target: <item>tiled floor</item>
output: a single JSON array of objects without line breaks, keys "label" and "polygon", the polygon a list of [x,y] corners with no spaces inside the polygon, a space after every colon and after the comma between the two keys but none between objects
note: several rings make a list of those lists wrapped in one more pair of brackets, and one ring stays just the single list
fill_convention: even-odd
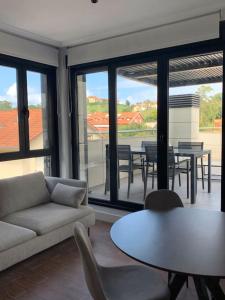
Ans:
[{"label": "tiled floor", "polygon": [[[220,210],[221,192],[221,184],[220,180],[211,180],[212,184],[211,193],[208,193],[207,188],[207,180],[205,180],[205,188],[203,191],[202,187],[201,180],[198,180],[197,186],[198,190],[196,200],[196,204],[190,204],[190,199],[191,198],[187,199],[186,194],[187,189],[186,186],[186,175],[181,173],[181,188],[178,183],[178,179],[176,176],[175,185],[175,192],[177,192],[181,198],[183,202],[186,207],[200,208],[216,210]],[[121,179],[119,194],[120,200],[128,201],[131,202],[144,203],[143,198],[143,193],[144,187],[143,183],[139,174],[134,176],[134,181],[131,185],[130,192],[130,196],[131,197],[127,198],[127,178]],[[95,196],[99,198],[108,199],[109,201],[109,193],[106,195],[104,195],[104,185],[102,185],[91,188],[91,197]],[[148,180],[148,186],[147,193],[149,193],[153,190],[157,188],[157,182],[155,179],[155,184],[154,189],[152,189],[152,181],[150,177]],[[171,186],[171,179],[170,181],[170,188]]]},{"label": "tiled floor", "polygon": [[[69,239],[43,252],[0,273],[0,300],[92,300],[87,289],[83,276],[79,254],[73,239]],[[100,263],[107,265],[134,264],[134,262],[115,248],[110,239],[109,232],[111,225],[103,222],[97,222],[96,226],[91,231],[91,239],[96,257]],[[190,286],[187,290],[185,286],[178,298],[180,300],[193,300],[197,299],[192,280],[190,280]],[[166,281],[167,273],[161,272]],[[225,287],[225,282],[222,283]]]}]

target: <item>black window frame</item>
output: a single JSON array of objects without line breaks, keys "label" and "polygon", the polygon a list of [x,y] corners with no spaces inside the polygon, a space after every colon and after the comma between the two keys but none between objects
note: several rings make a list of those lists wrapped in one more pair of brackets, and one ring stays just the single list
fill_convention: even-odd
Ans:
[{"label": "black window frame", "polygon": [[[19,138],[19,151],[0,153],[0,163],[7,161],[39,157],[51,157],[51,176],[59,176],[59,160],[58,137],[57,105],[56,72],[56,67],[11,56],[0,54],[0,66],[15,68],[17,72],[17,90],[18,116]],[[49,147],[45,149],[30,150],[29,143],[29,111],[28,106],[27,83],[27,71],[40,73],[46,75],[47,85],[48,126]]]},{"label": "black window frame", "polygon": [[[108,118],[111,120],[111,140],[114,144],[116,140],[116,98],[115,94],[116,86],[116,69],[120,67],[147,62],[156,61],[158,65],[158,109],[157,122],[158,126],[157,135],[158,145],[161,145],[158,149],[159,164],[158,185],[159,188],[168,188],[168,176],[164,176],[168,173],[167,156],[162,153],[168,153],[168,108],[169,86],[169,61],[175,58],[202,54],[206,54],[210,52],[223,51],[223,88],[222,137],[222,168],[221,191],[221,211],[225,211],[225,178],[225,169],[224,165],[225,159],[225,21],[220,23],[220,34],[219,38],[171,47],[146,52],[107,59],[81,64],[75,65],[70,67],[71,86],[71,92],[72,119],[71,126],[72,136],[73,158],[73,177],[79,180],[79,150],[77,146],[79,134],[79,125],[76,119],[76,113],[78,108],[75,84],[77,75],[100,71],[102,69],[108,70],[109,86],[109,105],[111,102],[111,112],[115,115]],[[93,198],[89,194],[89,203],[131,211],[143,209],[143,205],[136,203],[118,200],[117,193],[117,184],[115,181],[111,189],[113,196],[111,194],[111,201]],[[115,173],[116,150],[115,146],[110,157],[113,159],[112,165]]]}]

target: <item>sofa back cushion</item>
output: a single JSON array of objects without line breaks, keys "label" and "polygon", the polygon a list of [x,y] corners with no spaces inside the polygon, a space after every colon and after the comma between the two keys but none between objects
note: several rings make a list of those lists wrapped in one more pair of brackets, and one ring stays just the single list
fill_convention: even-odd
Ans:
[{"label": "sofa back cushion", "polygon": [[14,177],[0,180],[0,218],[4,217],[14,212],[29,208],[41,204],[46,203],[50,201],[50,195],[47,188],[43,173],[42,172],[34,173],[22,176]]}]

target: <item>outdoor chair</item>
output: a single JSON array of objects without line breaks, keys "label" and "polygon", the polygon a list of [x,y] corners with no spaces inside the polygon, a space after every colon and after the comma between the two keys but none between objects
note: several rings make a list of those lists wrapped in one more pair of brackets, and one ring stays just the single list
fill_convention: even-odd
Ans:
[{"label": "outdoor chair", "polygon": [[157,146],[157,141],[142,141],[141,143],[141,147],[144,148],[146,147],[144,146]]},{"label": "outdoor chair", "polygon": [[[168,151],[168,174],[170,179],[171,177],[172,181],[172,191],[174,191],[175,177],[178,176],[179,178],[179,184],[181,187],[181,181],[180,174],[184,172],[184,170],[187,176],[187,198],[189,198],[189,171],[190,169],[189,164],[189,160],[185,160],[185,167],[181,167],[180,164],[175,162],[175,157],[174,153],[173,146],[169,146]],[[145,170],[144,191],[144,200],[146,196],[147,187],[147,183],[148,177],[152,177],[152,189],[154,189],[154,179],[156,175],[157,177],[157,145],[151,146],[145,146],[146,159],[145,166]]]},{"label": "outdoor chair", "polygon": [[[117,159],[118,163],[117,167],[118,171],[118,186],[120,189],[120,172],[123,173],[128,173],[128,181],[127,198],[129,198],[130,192],[130,184],[133,182],[134,174],[133,175],[134,170],[141,169],[142,177],[143,181],[144,179],[144,164],[142,161],[141,165],[138,163],[134,161],[130,145],[118,145],[117,148]],[[107,143],[106,148],[106,171],[105,188],[105,193],[104,191],[105,195],[110,188],[110,165],[109,150],[109,146]]]},{"label": "outdoor chair", "polygon": [[[145,146],[152,146],[157,147],[157,141],[142,141],[141,144],[141,148],[144,148],[145,150]],[[155,167],[157,164],[157,162],[152,162],[151,168],[152,166],[153,168],[154,170],[155,168]],[[149,165],[150,167],[150,164]],[[154,187],[154,184],[153,185]]]},{"label": "outdoor chair", "polygon": [[[140,169],[140,164],[136,164],[133,159],[133,157],[130,145],[118,145],[117,148],[118,171],[118,185],[120,189],[120,173],[128,173],[128,181],[127,198],[129,198],[130,192],[130,185],[133,181],[134,174],[134,170]],[[142,177],[143,179],[144,170],[144,166],[143,164],[141,168],[142,173]],[[122,165],[121,163],[122,160]]]},{"label": "outdoor chair", "polygon": [[[178,149],[186,149],[199,150],[203,150],[204,146],[204,143],[202,142],[178,142]],[[196,180],[198,177],[198,167],[202,168],[201,169],[201,175],[202,187],[204,190],[204,171],[203,156],[202,156],[198,158],[200,158],[200,165],[196,162],[197,169],[196,170],[196,175],[197,173]]]},{"label": "outdoor chair", "polygon": [[165,300],[170,299],[170,292],[166,284],[162,279],[158,272],[154,272],[150,268],[140,265],[132,265],[112,267],[107,267],[99,265],[94,256],[90,240],[89,240],[86,229],[82,223],[76,221],[74,228],[74,237],[79,250],[83,265],[84,274],[89,291],[94,300],[149,300],[158,299]]}]

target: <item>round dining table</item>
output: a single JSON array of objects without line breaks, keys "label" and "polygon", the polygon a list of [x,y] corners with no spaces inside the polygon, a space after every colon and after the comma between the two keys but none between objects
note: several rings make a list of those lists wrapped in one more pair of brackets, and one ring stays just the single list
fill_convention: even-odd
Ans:
[{"label": "round dining table", "polygon": [[172,278],[169,284],[171,292],[171,299],[176,299],[189,275],[193,278],[195,286],[199,299],[210,299],[209,294],[215,299],[225,299],[225,295],[219,283],[219,279],[225,278],[225,213],[217,211],[189,208],[175,208],[164,212],[149,210],[144,210],[129,214],[116,221],[112,226],[110,233],[113,243],[124,253],[135,260],[151,267],[169,272],[173,274]]}]

